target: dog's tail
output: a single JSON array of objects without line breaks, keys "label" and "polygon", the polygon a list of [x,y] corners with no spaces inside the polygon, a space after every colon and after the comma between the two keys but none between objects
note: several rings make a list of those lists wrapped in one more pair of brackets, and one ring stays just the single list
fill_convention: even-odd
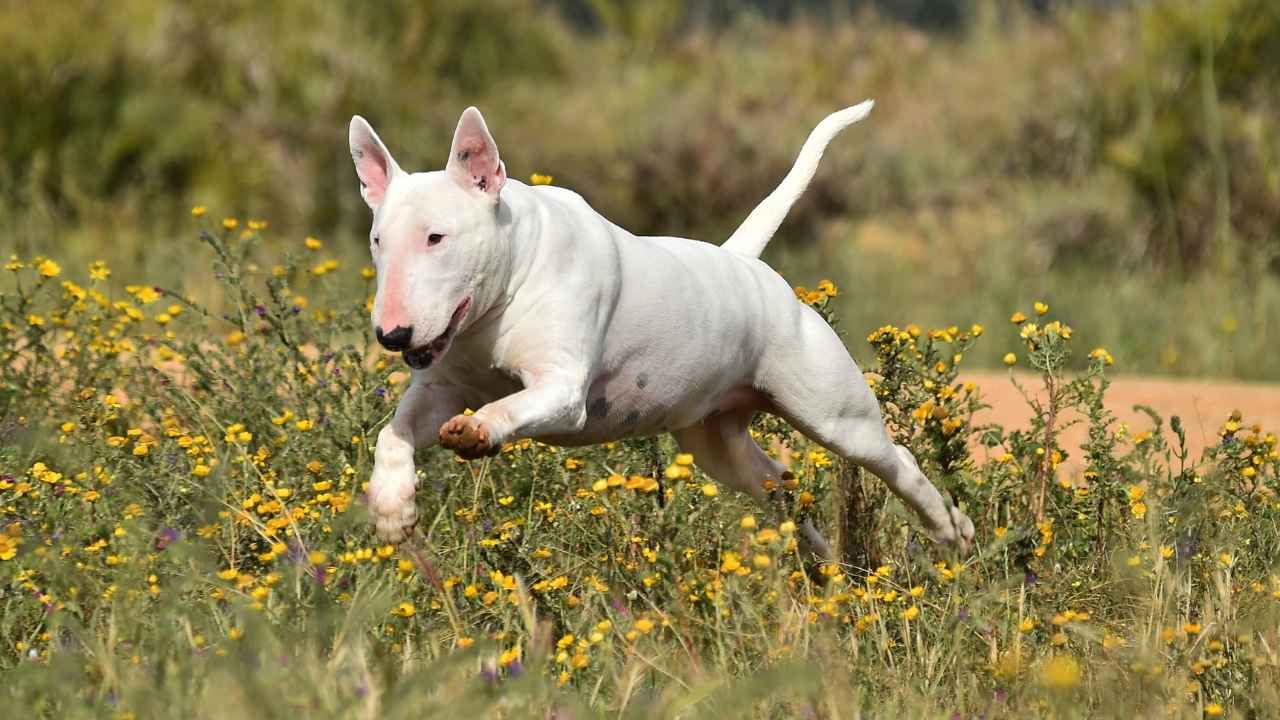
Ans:
[{"label": "dog's tail", "polygon": [[859,104],[830,114],[815,127],[802,147],[794,165],[776,189],[759,204],[721,247],[750,257],[759,257],[795,202],[803,193],[814,176],[826,147],[841,130],[867,116],[875,103],[871,99]]}]

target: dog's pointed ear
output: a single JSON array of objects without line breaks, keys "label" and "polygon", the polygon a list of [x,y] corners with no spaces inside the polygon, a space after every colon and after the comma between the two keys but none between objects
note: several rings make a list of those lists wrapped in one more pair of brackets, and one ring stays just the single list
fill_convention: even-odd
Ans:
[{"label": "dog's pointed ear", "polygon": [[350,153],[361,184],[361,194],[371,209],[375,210],[383,201],[388,187],[393,178],[402,172],[393,158],[369,123],[361,116],[353,116],[349,130],[349,141]]},{"label": "dog's pointed ear", "polygon": [[504,165],[499,157],[497,146],[487,127],[479,110],[471,106],[463,112],[455,132],[445,171],[462,187],[482,193],[496,202],[507,177]]}]

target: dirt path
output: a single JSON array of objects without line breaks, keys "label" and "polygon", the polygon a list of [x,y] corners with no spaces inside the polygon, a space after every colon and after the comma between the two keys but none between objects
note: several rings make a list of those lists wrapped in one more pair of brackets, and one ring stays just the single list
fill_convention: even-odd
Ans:
[{"label": "dirt path", "polygon": [[[1152,424],[1148,416],[1134,409],[1135,405],[1148,405],[1164,418],[1166,435],[1172,440],[1172,433],[1168,429],[1168,420],[1173,414],[1181,417],[1193,459],[1198,458],[1205,445],[1215,442],[1219,430],[1232,411],[1239,410],[1243,415],[1243,425],[1247,427],[1256,423],[1271,431],[1280,432],[1280,384],[1270,384],[1212,380],[1155,378],[1138,376],[1117,376],[1107,392],[1107,407],[1134,432],[1152,429]],[[997,422],[1007,427],[1026,427],[1031,413],[1026,402],[1010,381],[1006,371],[968,373],[962,379],[978,383],[985,402],[993,407],[976,414],[975,421],[979,423]],[[1062,446],[1072,451],[1072,457],[1063,467],[1069,473],[1078,471],[1080,459],[1079,446],[1086,436],[1086,427],[1082,423],[1067,429]],[[1019,381],[1027,389],[1039,387],[1038,380],[1030,374],[1016,373]],[[977,458],[983,459],[986,450],[979,448]]]}]

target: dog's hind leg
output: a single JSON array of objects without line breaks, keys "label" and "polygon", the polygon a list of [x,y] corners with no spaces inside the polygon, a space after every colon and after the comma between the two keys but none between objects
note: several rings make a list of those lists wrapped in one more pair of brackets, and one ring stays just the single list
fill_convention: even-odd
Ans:
[{"label": "dog's hind leg", "polygon": [[808,309],[790,341],[779,345],[776,356],[763,358],[762,387],[780,414],[809,438],[874,473],[920,517],[930,535],[939,542],[966,550],[973,537],[973,523],[956,507],[946,502],[938,490],[924,475],[915,459],[906,448],[893,443],[885,429],[878,402],[857,366],[836,334],[817,313]]},{"label": "dog's hind leg", "polygon": [[[786,470],[780,463],[767,455],[751,437],[748,429],[754,410],[739,410],[711,415],[695,425],[676,431],[674,435],[682,450],[693,455],[695,464],[708,475],[728,487],[747,493],[767,512],[774,512],[779,509],[771,505],[765,487],[766,480],[781,482]],[[800,527],[801,550],[822,560],[835,559],[830,546],[807,518]]]}]

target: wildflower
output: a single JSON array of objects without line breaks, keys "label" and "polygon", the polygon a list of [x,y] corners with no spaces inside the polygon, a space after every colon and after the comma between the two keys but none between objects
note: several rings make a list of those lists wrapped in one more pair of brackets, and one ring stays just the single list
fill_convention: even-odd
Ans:
[{"label": "wildflower", "polygon": [[542,185],[548,185],[552,183],[554,179],[553,175],[545,174],[535,173],[530,174],[530,184],[535,186]]},{"label": "wildflower", "polygon": [[233,217],[228,217],[223,219],[222,223],[222,227],[228,231],[235,230],[238,226],[239,223],[237,219]]},{"label": "wildflower", "polygon": [[739,527],[745,530],[753,530],[757,527],[755,517],[751,515],[746,515],[739,521]]},{"label": "wildflower", "polygon": [[1003,358],[1003,363],[1007,366],[1014,366],[1017,362],[1017,357],[1014,353],[1010,352],[1005,354]]},{"label": "wildflower", "polygon": [[715,498],[718,494],[718,487],[713,483],[707,483],[701,486],[701,491],[703,495],[709,498]]},{"label": "wildflower", "polygon": [[1047,689],[1062,691],[1070,690],[1078,686],[1081,680],[1081,670],[1077,661],[1069,655],[1055,655],[1040,668],[1039,683]]},{"label": "wildflower", "polygon": [[197,205],[192,207],[190,212],[193,217],[198,218],[204,216],[207,210],[204,205]]},{"label": "wildflower", "polygon": [[1204,709],[1205,714],[1210,717],[1218,717],[1223,715],[1224,709],[1222,705],[1215,702],[1207,704]]},{"label": "wildflower", "polygon": [[634,625],[634,629],[643,634],[647,634],[654,628],[654,624],[649,618],[639,618]]},{"label": "wildflower", "polygon": [[51,278],[58,276],[61,272],[61,268],[55,261],[48,259],[44,259],[36,266],[42,277]]},{"label": "wildflower", "polygon": [[416,607],[410,602],[405,601],[398,604],[392,611],[392,613],[406,619],[412,617],[416,614]]},{"label": "wildflower", "polygon": [[1011,316],[1010,320],[1013,324],[1017,325],[1022,323],[1026,321],[1026,315],[1020,311],[1015,313]]},{"label": "wildflower", "polygon": [[16,556],[19,543],[17,538],[13,537],[6,533],[0,533],[0,561],[6,561],[11,560]]},{"label": "wildflower", "polygon": [[315,251],[320,249],[323,245],[319,239],[308,235],[304,240],[304,245],[308,250]]},{"label": "wildflower", "polygon": [[1033,305],[1034,309],[1038,315],[1044,316],[1049,310],[1049,306],[1043,302],[1037,300]]},{"label": "wildflower", "polygon": [[731,573],[737,571],[741,566],[740,558],[735,552],[724,552],[720,570],[725,573]]},{"label": "wildflower", "polygon": [[1113,364],[1114,360],[1111,354],[1104,347],[1097,347],[1090,352],[1089,357],[1093,359],[1102,361],[1104,365],[1109,366]]},{"label": "wildflower", "polygon": [[5,264],[5,269],[11,272],[15,272],[26,266],[21,262],[16,255],[11,255],[10,260]]},{"label": "wildflower", "polygon": [[92,280],[105,280],[110,276],[111,272],[104,261],[99,260],[92,263],[89,267],[89,275]]}]

